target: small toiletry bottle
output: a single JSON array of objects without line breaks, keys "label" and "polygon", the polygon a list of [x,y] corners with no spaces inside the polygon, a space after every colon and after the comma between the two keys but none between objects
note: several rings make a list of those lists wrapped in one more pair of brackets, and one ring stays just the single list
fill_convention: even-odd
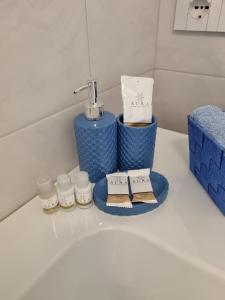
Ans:
[{"label": "small toiletry bottle", "polygon": [[56,191],[51,179],[49,176],[43,176],[39,178],[38,177],[37,183],[38,197],[40,198],[41,206],[46,213],[54,213],[58,208],[58,199]]},{"label": "small toiletry bottle", "polygon": [[78,207],[83,208],[87,208],[91,207],[93,203],[92,186],[92,185],[89,180],[88,173],[84,171],[80,171],[82,172],[78,172],[77,175],[75,184],[76,200]]},{"label": "small toiletry bottle", "polygon": [[77,149],[79,160],[80,170],[88,172],[91,183],[92,182],[96,182],[107,174],[115,172],[117,169],[117,125],[115,116],[109,112],[104,112],[104,106],[102,102],[97,99],[97,83],[95,80],[91,80],[84,86],[76,90],[74,93],[77,93],[87,88],[89,92],[89,100],[85,105],[85,113],[79,114],[74,120],[74,128],[76,139]]},{"label": "small toiletry bottle", "polygon": [[67,211],[70,211],[74,209],[75,207],[75,194],[74,187],[68,174],[62,174],[57,177],[57,186],[58,198],[60,207]]}]

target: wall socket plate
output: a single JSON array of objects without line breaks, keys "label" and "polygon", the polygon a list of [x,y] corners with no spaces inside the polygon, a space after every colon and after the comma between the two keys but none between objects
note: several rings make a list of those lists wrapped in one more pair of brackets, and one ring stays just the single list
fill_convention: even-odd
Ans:
[{"label": "wall socket plate", "polygon": [[225,32],[225,0],[177,0],[175,20],[174,25],[174,29],[177,30],[200,31],[213,32]]}]

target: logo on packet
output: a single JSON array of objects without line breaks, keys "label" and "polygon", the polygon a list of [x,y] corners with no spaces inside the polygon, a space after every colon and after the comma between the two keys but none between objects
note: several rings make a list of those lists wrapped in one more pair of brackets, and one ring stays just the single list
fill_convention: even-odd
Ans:
[{"label": "logo on packet", "polygon": [[111,185],[127,185],[127,177],[121,176],[110,176],[109,181]]},{"label": "logo on packet", "polygon": [[148,101],[146,102],[144,101],[144,97],[143,93],[137,93],[135,102],[134,99],[131,103],[131,107],[149,107],[149,103]]}]

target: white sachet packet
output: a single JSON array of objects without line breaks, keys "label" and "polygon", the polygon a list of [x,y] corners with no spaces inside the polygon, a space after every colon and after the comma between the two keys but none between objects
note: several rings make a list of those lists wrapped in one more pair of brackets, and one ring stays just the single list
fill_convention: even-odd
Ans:
[{"label": "white sachet packet", "polygon": [[128,175],[130,180],[131,191],[133,195],[132,203],[133,202],[141,202],[153,204],[154,203],[158,203],[157,199],[155,198],[152,186],[149,175],[150,175],[150,169],[141,169],[139,170],[132,170],[128,171]]},{"label": "white sachet packet", "polygon": [[152,100],[154,80],[153,78],[136,77],[126,76],[121,76],[121,86],[123,105],[123,122],[126,123],[148,123],[146,124],[152,123]]},{"label": "white sachet packet", "polygon": [[132,208],[132,204],[129,197],[128,178],[128,174],[124,172],[116,172],[118,173],[114,173],[106,175],[107,180],[108,192],[107,202],[106,205],[109,206],[121,207],[128,208]]}]

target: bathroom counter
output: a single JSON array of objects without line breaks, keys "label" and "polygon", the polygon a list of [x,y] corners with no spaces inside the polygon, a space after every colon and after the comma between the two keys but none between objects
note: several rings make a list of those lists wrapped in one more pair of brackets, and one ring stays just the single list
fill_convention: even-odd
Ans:
[{"label": "bathroom counter", "polygon": [[52,215],[47,215],[43,213],[38,200],[35,198],[11,215],[0,224],[0,299],[9,300],[16,300],[25,290],[29,288],[42,273],[76,241],[98,231],[116,229],[133,232],[147,239],[184,260],[214,274],[225,280],[225,219],[206,193],[190,172],[188,166],[188,139],[186,135],[158,128],[154,170],[166,176],[170,184],[168,198],[158,209],[140,216],[126,217],[111,216],[100,211],[95,207],[85,210],[76,209],[72,212],[67,213],[60,211]]}]

